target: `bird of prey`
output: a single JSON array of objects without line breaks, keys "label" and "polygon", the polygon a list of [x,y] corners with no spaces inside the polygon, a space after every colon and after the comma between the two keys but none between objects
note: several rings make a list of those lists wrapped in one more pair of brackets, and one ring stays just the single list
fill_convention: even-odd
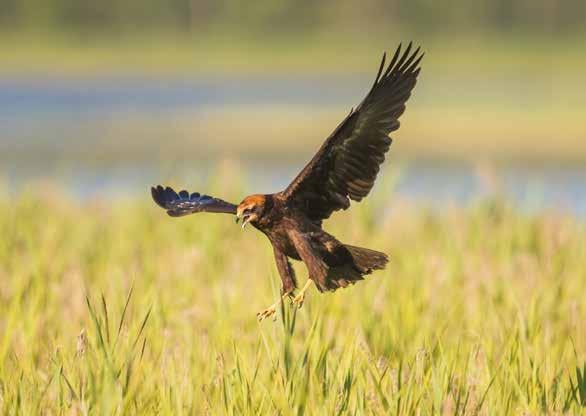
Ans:
[{"label": "bird of prey", "polygon": [[[400,44],[387,66],[385,53],[374,83],[363,101],[351,111],[326,140],[315,155],[285,190],[272,194],[256,194],[247,196],[238,206],[211,196],[183,191],[177,193],[170,187],[156,186],[151,189],[153,200],[171,216],[177,217],[200,212],[208,212],[232,214],[242,221],[242,229],[249,223],[267,236],[273,248],[276,265],[282,281],[282,291],[280,299],[257,316],[260,321],[276,313],[277,306],[287,297],[299,308],[303,305],[306,290],[313,282],[320,292],[333,291],[363,280],[364,276],[384,268],[388,260],[386,253],[344,244],[323,229],[322,224],[333,212],[350,208],[350,201],[361,201],[371,190],[392,141],[389,134],[399,128],[399,118],[405,110],[405,105],[416,83],[423,54],[410,43],[402,53]],[[296,277],[289,259],[301,260],[308,270],[308,280],[298,294]]]}]

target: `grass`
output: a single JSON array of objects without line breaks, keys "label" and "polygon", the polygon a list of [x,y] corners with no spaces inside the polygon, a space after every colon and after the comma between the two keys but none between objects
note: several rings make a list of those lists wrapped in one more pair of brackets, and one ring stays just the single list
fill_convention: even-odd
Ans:
[{"label": "grass", "polygon": [[[135,115],[93,124],[91,128],[83,132],[76,130],[71,135],[84,135],[86,140],[71,140],[65,148],[56,148],[50,140],[41,153],[35,146],[28,149],[29,153],[46,155],[54,152],[56,157],[93,162],[97,153],[101,160],[122,162],[133,159],[139,162],[158,160],[162,163],[170,161],[191,161],[199,159],[237,158],[275,160],[309,160],[325,139],[345,116],[350,109],[341,108],[310,109],[295,107],[231,108],[214,111],[190,111],[162,117],[143,115]],[[396,157],[441,160],[484,161],[582,164],[586,158],[586,131],[577,110],[536,104],[530,112],[520,108],[504,108],[478,103],[461,103],[450,108],[439,103],[428,105],[419,103],[416,95],[401,119],[401,129],[391,135],[394,140],[392,153]],[[89,158],[87,150],[88,145],[94,149]],[[165,147],[160,146],[164,137]]]},{"label": "grass", "polygon": [[[496,197],[465,208],[454,208],[437,213],[394,198],[380,189],[368,201],[326,223],[326,227],[347,242],[383,250],[392,256],[388,269],[351,288],[331,294],[310,293],[305,306],[297,312],[286,305],[276,321],[257,322],[254,315],[278,296],[279,284],[268,241],[253,230],[240,231],[227,216],[203,214],[184,219],[171,219],[147,200],[101,200],[77,202],[48,187],[0,197],[0,405],[2,414],[281,414],[285,415],[380,414],[583,414],[586,410],[586,277],[583,264],[586,257],[586,230],[583,223],[558,213],[521,214]],[[225,179],[209,185],[214,194],[236,198],[240,190]],[[305,268],[297,267],[299,278],[304,282]]]},{"label": "grass", "polygon": [[558,38],[547,36],[512,36],[472,33],[445,35],[423,35],[410,32],[392,33],[380,33],[369,31],[361,34],[340,32],[288,37],[270,36],[257,37],[231,33],[185,36],[159,35],[76,37],[57,36],[49,33],[25,33],[1,32],[0,49],[4,59],[0,74],[80,77],[125,74],[133,76],[191,76],[203,73],[228,76],[290,74],[330,75],[334,74],[365,73],[374,76],[382,51],[393,52],[398,43],[411,41],[423,47],[427,54],[425,67],[437,75],[470,77],[475,74],[500,76],[515,75],[524,79],[546,77],[553,83],[568,76],[579,79],[585,59],[582,50],[583,34]]},{"label": "grass", "polygon": [[[21,143],[17,132],[0,145],[0,161],[10,162],[16,159],[25,159],[32,163],[42,163],[47,160],[66,162],[73,160],[86,164],[151,164],[155,161],[165,165],[203,163],[207,160],[228,159],[261,160],[274,163],[290,163],[309,160],[325,139],[348,113],[348,108],[341,106],[334,108],[305,108],[291,106],[259,107],[252,108],[235,107],[204,111],[182,111],[160,114],[119,114],[113,117],[97,118],[80,122],[62,121],[62,129],[44,125],[34,128],[27,142]],[[439,104],[421,104],[416,94],[402,118],[400,130],[391,134],[394,140],[391,152],[394,158],[415,159],[500,162],[505,163],[513,161],[537,164],[582,165],[586,159],[586,129],[579,115],[579,110],[536,104],[530,112],[521,108],[501,108],[476,102],[449,107]]]}]

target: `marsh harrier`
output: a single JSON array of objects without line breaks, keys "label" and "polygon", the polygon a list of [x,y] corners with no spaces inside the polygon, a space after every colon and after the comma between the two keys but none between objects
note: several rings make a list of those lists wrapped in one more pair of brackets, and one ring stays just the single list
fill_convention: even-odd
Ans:
[{"label": "marsh harrier", "polygon": [[[360,202],[370,191],[392,141],[389,134],[399,128],[399,118],[405,110],[405,105],[416,83],[420,69],[419,64],[423,56],[418,48],[413,51],[410,43],[402,54],[400,45],[387,66],[384,55],[372,88],[361,103],[353,109],[326,140],[316,154],[284,191],[272,194],[248,196],[238,205],[206,195],[184,191],[176,192],[170,187],[157,186],[152,188],[152,197],[170,216],[177,217],[200,212],[228,213],[236,216],[236,222],[241,219],[243,228],[249,223],[267,236],[273,247],[276,264],[282,281],[282,297],[274,304],[256,316],[261,320],[274,314],[279,303],[288,296],[299,308],[303,304],[306,290],[313,282],[320,292],[333,291],[355,283],[374,271],[384,268],[388,260],[386,253],[344,244],[323,229],[322,224],[333,212],[350,208],[350,200]],[[290,259],[303,261],[308,271],[308,280],[299,293],[295,294],[297,283]]]}]

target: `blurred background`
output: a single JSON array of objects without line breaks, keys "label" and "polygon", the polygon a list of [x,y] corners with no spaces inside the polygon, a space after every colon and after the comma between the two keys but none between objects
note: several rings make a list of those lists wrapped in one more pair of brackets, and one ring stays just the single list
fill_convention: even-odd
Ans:
[{"label": "blurred background", "polygon": [[0,177],[9,193],[16,193],[33,184],[57,186],[79,199],[145,195],[150,185],[165,182],[193,189],[211,184],[218,175],[229,178],[247,190],[271,193],[284,187],[352,107],[358,104],[372,83],[383,51],[392,52],[400,42],[414,41],[426,51],[422,73],[391,150],[386,177],[374,190],[384,195],[391,189],[399,196],[436,206],[467,204],[488,192],[500,192],[524,210],[555,209],[586,216],[586,89],[584,80],[586,28],[586,3],[582,0],[494,0],[434,2],[429,0],[300,1],[282,0],[243,2],[232,0],[0,0]]}]

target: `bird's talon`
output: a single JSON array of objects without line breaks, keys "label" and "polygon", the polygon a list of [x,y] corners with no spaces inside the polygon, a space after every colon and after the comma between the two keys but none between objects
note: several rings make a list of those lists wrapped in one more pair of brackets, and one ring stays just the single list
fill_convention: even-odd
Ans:
[{"label": "bird's talon", "polygon": [[299,308],[300,310],[303,305],[305,298],[305,297],[304,293],[300,293],[300,294],[294,297],[291,304],[293,306],[297,306],[298,310]]},{"label": "bird's talon", "polygon": [[268,308],[261,312],[257,313],[257,318],[259,322],[260,322],[269,317],[275,315],[274,318],[275,320],[276,318],[276,314],[275,316],[276,310],[276,309],[274,305],[272,305],[272,306]]}]

